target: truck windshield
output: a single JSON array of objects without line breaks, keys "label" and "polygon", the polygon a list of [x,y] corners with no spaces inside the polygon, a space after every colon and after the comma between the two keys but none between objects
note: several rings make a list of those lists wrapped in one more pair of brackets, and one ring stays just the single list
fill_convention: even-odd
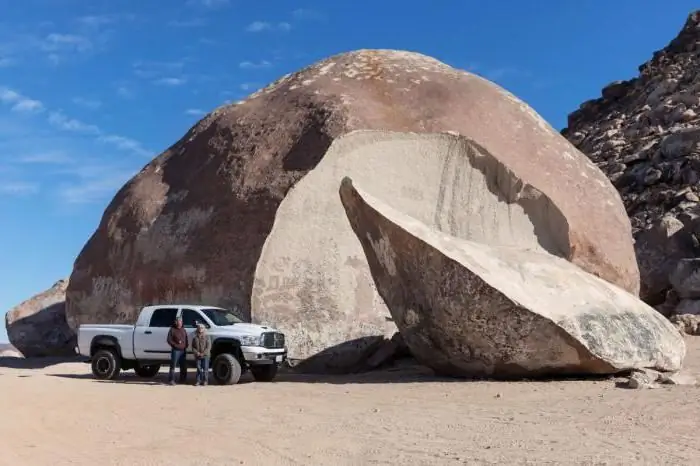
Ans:
[{"label": "truck windshield", "polygon": [[232,325],[238,323],[243,323],[243,321],[236,316],[232,311],[224,309],[214,308],[209,308],[205,309],[200,309],[212,322],[215,326],[225,326]]}]

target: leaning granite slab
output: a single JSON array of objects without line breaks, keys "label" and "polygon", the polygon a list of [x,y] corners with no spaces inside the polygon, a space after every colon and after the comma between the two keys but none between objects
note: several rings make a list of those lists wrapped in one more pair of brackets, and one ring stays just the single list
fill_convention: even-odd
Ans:
[{"label": "leaning granite slab", "polygon": [[442,376],[510,378],[557,375],[611,374],[637,368],[650,368],[662,371],[675,371],[681,368],[686,349],[682,336],[666,319],[635,296],[583,270],[566,260],[546,253],[514,247],[489,245],[457,238],[431,228],[354,187],[350,178],[343,178],[340,189],[340,196],[351,226],[363,248],[375,283],[407,345],[415,357]]}]

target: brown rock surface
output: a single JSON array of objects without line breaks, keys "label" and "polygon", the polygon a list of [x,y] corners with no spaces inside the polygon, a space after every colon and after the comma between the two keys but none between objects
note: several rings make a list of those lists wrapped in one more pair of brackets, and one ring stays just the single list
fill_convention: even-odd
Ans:
[{"label": "brown rock surface", "polygon": [[364,250],[377,287],[412,354],[421,362],[442,375],[509,378],[564,374],[610,374],[637,368],[652,368],[664,371],[676,371],[681,368],[686,349],[682,336],[666,319],[638,298],[560,258],[545,252],[510,246],[489,245],[457,238],[430,228],[421,222],[390,207],[376,198],[353,187],[352,182],[346,178],[341,185],[340,195],[351,225]]},{"label": "brown rock surface", "polygon": [[65,306],[65,295],[68,284],[67,280],[59,280],[49,289],[23,302],[9,311],[6,315],[6,326],[9,339],[13,346],[26,357],[75,356],[76,338],[74,332],[66,325]]},{"label": "brown rock surface", "polygon": [[[636,294],[639,281],[627,216],[611,184],[598,170],[528,106],[503,89],[479,77],[452,68],[432,58],[401,51],[365,50],[335,56],[285,77],[238,104],[221,107],[195,125],[182,139],[156,158],[121,189],[106,210],[98,228],[76,260],[67,295],[67,312],[70,324],[101,322],[131,323],[140,305],[171,301],[199,302],[240,309],[242,317],[256,321],[265,318],[290,335],[292,357],[305,357],[337,343],[370,335],[387,335],[386,313],[370,284],[357,283],[357,290],[346,290],[343,301],[323,291],[328,279],[309,272],[302,282],[291,280],[294,268],[279,255],[262,264],[256,285],[256,269],[265,244],[285,244],[272,236],[278,208],[290,189],[316,167],[336,138],[358,129],[429,133],[452,131],[472,138],[499,158],[525,182],[540,186],[557,204],[569,222],[568,259]],[[396,175],[412,154],[393,154],[380,161],[376,156],[366,170],[390,188],[397,189]],[[309,243],[312,265],[326,259],[339,265],[338,281],[355,283],[353,259]],[[452,167],[464,162],[454,158],[435,158],[453,178],[439,181],[444,210],[453,210],[451,192],[469,183]],[[414,170],[403,184],[417,188],[395,194],[398,203],[438,188],[434,185],[424,186],[423,173]],[[310,209],[297,218],[300,233],[307,221],[313,223],[324,213]],[[279,230],[298,243],[301,234],[290,227]],[[337,183],[327,202],[318,201],[321,207],[337,201]],[[290,308],[278,305],[289,299],[304,306]],[[358,309],[356,302],[373,303]],[[450,230],[449,222],[438,226]]]}]

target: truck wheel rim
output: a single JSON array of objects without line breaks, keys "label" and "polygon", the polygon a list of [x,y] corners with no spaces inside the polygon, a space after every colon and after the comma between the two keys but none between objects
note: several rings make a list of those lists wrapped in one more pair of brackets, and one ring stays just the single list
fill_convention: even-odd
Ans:
[{"label": "truck wheel rim", "polygon": [[102,374],[106,374],[109,370],[111,365],[109,360],[107,358],[103,357],[98,359],[96,366],[97,370],[98,373]]}]

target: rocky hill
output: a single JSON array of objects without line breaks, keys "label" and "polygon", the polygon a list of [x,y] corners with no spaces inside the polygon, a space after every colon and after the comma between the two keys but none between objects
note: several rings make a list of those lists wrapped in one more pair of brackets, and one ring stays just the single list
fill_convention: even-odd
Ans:
[{"label": "rocky hill", "polygon": [[568,126],[561,133],[591,159],[611,180],[620,193],[631,221],[641,282],[640,297],[680,323],[688,333],[700,333],[700,273],[696,278],[696,271],[700,270],[700,153],[700,10],[690,14],[680,32],[666,47],[654,53],[651,59],[639,67],[639,76],[626,81],[616,81],[603,88],[601,97],[584,103],[568,117]]},{"label": "rocky hill", "polygon": [[700,201],[700,126],[700,10],[690,14],[679,35],[664,48],[654,53],[652,59],[640,66],[638,77],[625,81],[616,81],[603,88],[601,97],[584,103],[568,117],[568,126],[562,132],[577,148],[589,156],[611,179],[623,198],[635,234],[649,227],[667,213],[678,215],[685,213],[696,216]]}]

